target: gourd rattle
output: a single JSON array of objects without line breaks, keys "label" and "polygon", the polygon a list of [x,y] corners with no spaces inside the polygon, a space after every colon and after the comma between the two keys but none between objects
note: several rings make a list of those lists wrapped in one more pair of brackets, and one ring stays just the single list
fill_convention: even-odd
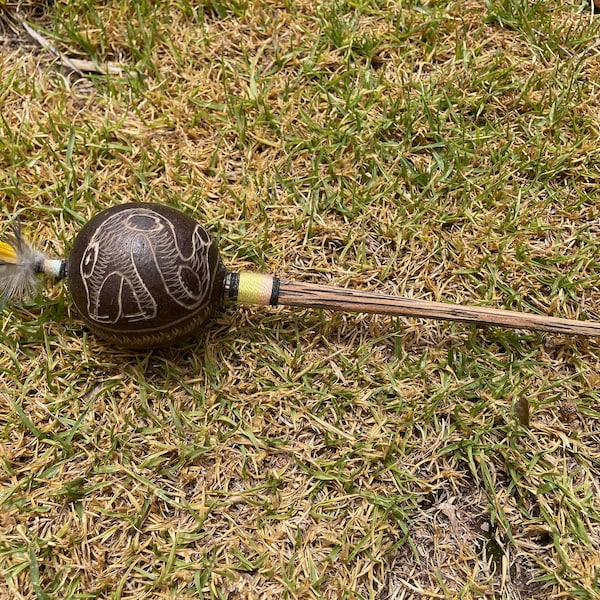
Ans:
[{"label": "gourd rattle", "polygon": [[324,285],[285,280],[272,275],[229,271],[223,264],[218,249],[208,233],[199,223],[179,210],[155,203],[127,203],[104,210],[91,219],[76,237],[67,260],[51,259],[33,249],[23,238],[18,224],[0,242],[0,301],[19,299],[33,291],[38,273],[66,278],[73,301],[84,322],[95,334],[118,346],[142,349],[170,345],[198,333],[216,309],[226,302],[266,305],[286,305],[344,311],[450,320],[585,336],[600,336],[600,323],[567,319],[477,306],[466,306],[407,298]]}]

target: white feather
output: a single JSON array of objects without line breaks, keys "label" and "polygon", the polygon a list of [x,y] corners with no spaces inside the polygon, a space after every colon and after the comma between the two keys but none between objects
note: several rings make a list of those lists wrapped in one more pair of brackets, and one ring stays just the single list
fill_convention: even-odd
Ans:
[{"label": "white feather", "polygon": [[28,297],[34,294],[37,288],[37,273],[41,270],[46,258],[44,254],[33,249],[22,237],[19,222],[13,226],[12,231],[4,235],[0,241],[13,251],[0,254],[0,306],[4,305],[7,301],[18,300]]}]

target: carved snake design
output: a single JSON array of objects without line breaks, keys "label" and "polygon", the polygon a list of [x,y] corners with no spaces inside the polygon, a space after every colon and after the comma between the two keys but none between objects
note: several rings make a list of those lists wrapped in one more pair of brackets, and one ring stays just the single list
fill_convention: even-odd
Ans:
[{"label": "carved snake design", "polygon": [[167,298],[187,311],[194,311],[204,303],[209,303],[211,273],[208,249],[212,243],[204,229],[198,225],[194,230],[191,238],[182,243],[172,222],[164,216],[149,208],[136,207],[125,210],[106,219],[97,229],[89,240],[79,266],[80,276],[87,295],[87,311],[90,318],[101,324],[114,324],[123,318],[128,322],[153,320],[157,315],[157,309]]}]

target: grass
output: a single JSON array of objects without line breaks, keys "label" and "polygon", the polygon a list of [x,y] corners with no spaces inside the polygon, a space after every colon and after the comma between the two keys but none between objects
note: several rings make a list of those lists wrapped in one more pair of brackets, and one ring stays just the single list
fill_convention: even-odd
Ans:
[{"label": "grass", "polygon": [[[0,319],[0,598],[229,598],[598,598],[600,547],[600,360],[597,341],[445,323],[299,310],[229,307],[216,315],[205,334],[177,347],[136,354],[107,346],[84,329],[61,282],[44,284],[39,296],[19,306],[6,306]],[[15,12],[18,3],[0,2],[0,206],[5,221],[20,213],[28,237],[49,254],[64,256],[81,224],[100,209],[128,200],[166,202],[208,224],[230,269],[262,269],[293,277],[439,300],[476,303],[578,318],[598,318],[598,19],[585,2],[488,1],[168,2],[19,2],[20,14],[67,56],[123,66],[122,75],[70,74],[28,37]]]}]

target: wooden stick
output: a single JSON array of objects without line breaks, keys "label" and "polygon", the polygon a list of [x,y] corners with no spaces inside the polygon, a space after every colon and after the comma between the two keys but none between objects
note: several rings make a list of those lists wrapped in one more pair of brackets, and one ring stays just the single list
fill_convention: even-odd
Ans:
[{"label": "wooden stick", "polygon": [[331,286],[284,280],[278,280],[278,293],[274,295],[271,304],[325,309],[339,311],[357,312],[459,321],[572,335],[591,336],[600,336],[600,323],[592,321],[582,321],[476,306],[468,306],[399,297]]}]

